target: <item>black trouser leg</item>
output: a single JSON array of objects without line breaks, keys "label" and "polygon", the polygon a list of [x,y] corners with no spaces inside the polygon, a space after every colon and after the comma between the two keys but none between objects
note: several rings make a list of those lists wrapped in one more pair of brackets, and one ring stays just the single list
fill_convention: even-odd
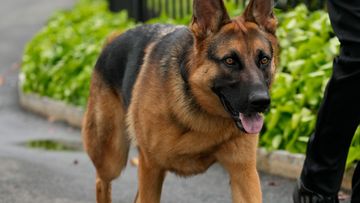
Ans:
[{"label": "black trouser leg", "polygon": [[352,202],[350,203],[360,203],[360,164],[359,162],[355,170],[352,181]]},{"label": "black trouser leg", "polygon": [[349,56],[348,51],[352,50],[350,47],[342,48],[341,55],[334,60],[334,65],[333,74],[328,84],[324,99],[319,111],[315,132],[311,137],[309,141],[304,165],[301,177],[302,181],[307,188],[324,195],[333,196],[339,191],[344,171],[348,151],[355,131],[359,124],[360,118],[360,57],[355,57]]}]

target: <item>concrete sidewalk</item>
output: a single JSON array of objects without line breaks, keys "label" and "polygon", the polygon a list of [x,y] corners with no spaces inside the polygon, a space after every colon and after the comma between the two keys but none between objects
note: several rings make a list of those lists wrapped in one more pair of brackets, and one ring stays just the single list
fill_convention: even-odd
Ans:
[{"label": "concrete sidewalk", "polygon": [[[0,154],[0,203],[76,203],[95,202],[94,183],[95,176],[93,167],[87,157],[82,151],[74,152],[52,152],[30,149],[22,145],[25,141],[36,139],[59,139],[80,144],[80,131],[63,124],[49,122],[42,118],[22,110],[18,105],[17,90],[17,75],[24,45],[44,24],[49,16],[54,10],[71,7],[75,0],[2,0],[0,10]],[[219,165],[215,165],[205,174],[187,179],[182,179],[170,174],[165,181],[162,201],[172,203],[198,203],[202,202],[215,203],[231,202],[228,178],[226,173]],[[261,174],[263,193],[265,203],[290,203],[294,181],[272,176]],[[136,168],[129,165],[120,178],[114,182],[113,189],[114,203],[132,203],[136,193],[137,182],[136,175]],[[132,149],[130,157],[136,156],[136,152]]]}]

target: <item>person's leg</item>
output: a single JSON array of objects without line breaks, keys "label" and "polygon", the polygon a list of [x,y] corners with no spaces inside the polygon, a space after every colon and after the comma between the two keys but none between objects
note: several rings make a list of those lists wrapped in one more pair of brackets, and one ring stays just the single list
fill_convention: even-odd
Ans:
[{"label": "person's leg", "polygon": [[359,162],[355,170],[352,181],[352,202],[350,203],[359,203],[360,201],[360,164]]},{"label": "person's leg", "polygon": [[308,143],[307,154],[302,173],[301,180],[306,187],[323,195],[332,196],[336,195],[339,190],[343,174],[349,147],[356,129],[359,124],[360,118],[360,58],[356,60],[349,58],[343,50],[341,54],[334,62],[334,70],[333,75],[328,84],[324,99],[319,111],[315,132]]},{"label": "person's leg", "polygon": [[[299,187],[294,194],[294,202],[310,202],[306,200],[300,201],[300,197],[296,200],[295,196],[301,197],[301,191],[305,194],[311,197],[320,197],[311,202],[336,202],[342,179],[349,147],[353,136],[360,120],[360,37],[359,26],[360,14],[358,11],[360,7],[360,3],[347,0],[341,1],[333,0],[329,0],[329,12],[333,27],[336,34],[342,42],[341,55],[334,60],[333,74],[328,84],[323,101],[318,114],[318,118],[315,132],[311,137],[309,141],[303,169],[300,180],[301,182]],[[311,194],[319,194],[317,196]]]}]

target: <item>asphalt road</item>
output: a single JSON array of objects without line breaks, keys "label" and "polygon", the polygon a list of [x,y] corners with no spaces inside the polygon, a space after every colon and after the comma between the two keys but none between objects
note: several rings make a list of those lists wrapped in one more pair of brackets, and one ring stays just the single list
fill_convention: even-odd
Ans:
[{"label": "asphalt road", "polygon": [[[25,43],[42,27],[51,13],[57,9],[70,8],[75,0],[2,0],[0,8],[0,203],[76,203],[95,202],[94,183],[95,175],[94,170],[88,158],[82,151],[72,152],[52,152],[26,148],[23,144],[29,140],[40,139],[57,139],[80,144],[80,131],[60,123],[54,123],[25,111],[19,108],[17,94],[17,76],[19,69],[19,63]],[[226,172],[218,165],[214,165],[205,174],[186,179],[179,178],[173,175],[169,174],[165,182],[162,198],[162,202],[175,203],[222,203],[231,202],[228,178]],[[272,176],[261,174],[263,193],[265,203],[290,203],[294,181]],[[137,182],[136,175],[136,168],[129,164],[120,178],[113,182],[113,198],[115,203],[131,203],[136,193]],[[130,157],[135,157],[136,152],[132,150]]]}]

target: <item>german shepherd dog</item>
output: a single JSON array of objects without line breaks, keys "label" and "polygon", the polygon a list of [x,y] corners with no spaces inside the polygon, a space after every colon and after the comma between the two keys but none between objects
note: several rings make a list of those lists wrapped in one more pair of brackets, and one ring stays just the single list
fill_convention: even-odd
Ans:
[{"label": "german shepherd dog", "polygon": [[117,178],[126,165],[130,142],[134,142],[139,152],[138,179],[138,191],[135,203],[160,203],[162,186],[167,170],[182,176],[190,176],[204,172],[217,161],[229,172],[233,203],[258,203],[262,201],[259,177],[256,168],[256,155],[258,140],[258,135],[262,128],[264,120],[262,114],[270,105],[269,89],[274,75],[277,58],[277,39],[275,35],[277,21],[273,13],[273,0],[251,0],[241,16],[230,19],[222,0],[194,0],[193,17],[189,27],[165,25],[144,25],[123,33],[105,47],[96,64],[92,77],[88,105],[83,124],[83,139],[85,148],[96,169],[96,194],[98,203],[111,203],[111,181]]}]

